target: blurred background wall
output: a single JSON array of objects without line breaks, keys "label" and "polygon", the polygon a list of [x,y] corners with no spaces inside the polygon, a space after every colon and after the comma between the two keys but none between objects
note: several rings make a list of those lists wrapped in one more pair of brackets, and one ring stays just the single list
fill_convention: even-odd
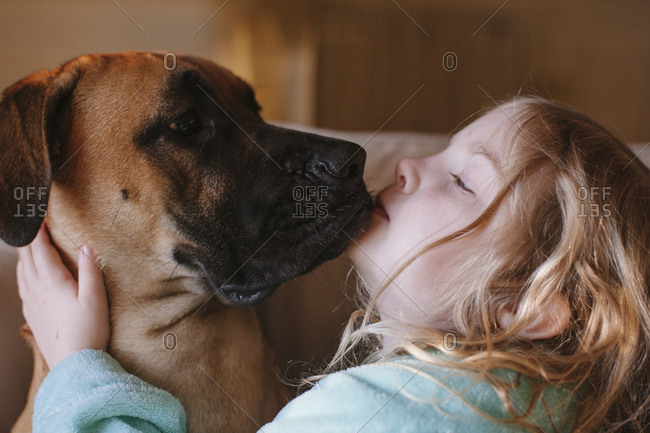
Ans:
[{"label": "blurred background wall", "polygon": [[[108,0],[0,0],[0,89],[41,68],[52,68],[83,53],[131,50],[150,50],[192,53],[222,63],[254,85],[267,119],[349,130],[400,130],[450,132],[488,101],[532,91],[575,106],[595,117],[627,141],[650,142],[650,3],[646,0],[436,0],[273,0],[188,0],[184,1]],[[23,321],[16,293],[2,293],[2,319],[0,329],[0,431],[6,431],[24,404],[25,387],[30,377],[30,356],[16,333]],[[2,283],[14,280],[13,269],[1,270]]]},{"label": "blurred background wall", "polygon": [[13,1],[0,0],[0,51],[3,61],[0,70],[0,88],[42,67],[52,67],[81,53],[129,50],[155,50],[193,53],[221,62],[255,85],[267,119],[352,130],[375,130],[385,123],[384,129],[448,132],[491,98],[498,99],[530,90],[576,106],[598,119],[629,141],[650,141],[647,103],[650,94],[650,3],[645,0],[545,0],[300,0],[190,0],[186,1],[106,0]]}]

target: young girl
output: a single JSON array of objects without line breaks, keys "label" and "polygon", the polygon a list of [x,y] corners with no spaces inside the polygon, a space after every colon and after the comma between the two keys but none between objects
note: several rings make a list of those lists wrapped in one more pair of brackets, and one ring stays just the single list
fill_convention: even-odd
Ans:
[{"label": "young girl", "polygon": [[[627,147],[586,116],[564,106],[538,98],[519,98],[493,108],[453,136],[446,151],[426,158],[401,160],[396,168],[396,183],[378,194],[373,226],[347,250],[363,283],[364,308],[352,316],[328,372],[312,388],[289,403],[261,432],[308,432],[593,431],[641,431],[650,424],[650,308],[648,288],[650,273],[650,172]],[[32,245],[21,249],[18,276],[24,314],[51,369],[36,398],[33,431],[186,431],[183,408],[175,398],[127,373],[105,352],[109,336],[108,314],[100,271],[84,253],[80,254],[79,285],[60,262],[43,229]]]}]

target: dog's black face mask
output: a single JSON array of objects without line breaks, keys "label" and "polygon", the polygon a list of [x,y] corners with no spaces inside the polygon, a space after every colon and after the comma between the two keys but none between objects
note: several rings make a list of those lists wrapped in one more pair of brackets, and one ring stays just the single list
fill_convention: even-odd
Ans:
[{"label": "dog's black face mask", "polygon": [[318,265],[341,254],[348,244],[367,227],[371,219],[372,203],[362,178],[366,152],[356,144],[268,125],[259,116],[259,107],[250,86],[218,66],[194,58],[183,58],[168,80],[168,102],[162,113],[134,137],[138,146],[170,182],[166,210],[185,242],[175,245],[172,254],[179,265],[195,270],[206,286],[234,304],[251,305],[265,300],[281,283],[311,270]]}]

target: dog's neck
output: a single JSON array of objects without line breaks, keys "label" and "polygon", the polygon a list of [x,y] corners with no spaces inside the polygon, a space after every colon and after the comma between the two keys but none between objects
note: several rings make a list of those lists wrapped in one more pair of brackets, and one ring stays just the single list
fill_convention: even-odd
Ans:
[{"label": "dog's neck", "polygon": [[114,322],[117,316],[141,315],[143,320],[136,320],[141,332],[162,332],[189,314],[196,314],[209,302],[218,302],[213,295],[200,286],[196,279],[182,274],[178,269],[178,264],[172,260],[161,259],[153,250],[148,254],[133,248],[126,248],[123,252],[112,245],[108,247],[91,238],[82,228],[69,224],[67,219],[56,218],[56,214],[49,214],[46,222],[52,242],[59,252],[65,264],[76,277],[78,273],[78,261],[81,248],[87,244],[92,246],[95,264],[101,268],[111,308],[111,316]]},{"label": "dog's neck", "polygon": [[[126,250],[115,257],[116,251],[106,251],[95,242],[96,261],[103,267],[104,280],[109,298],[111,321],[111,338],[109,351],[125,369],[158,387],[168,391],[182,402],[187,414],[189,432],[214,431],[217,427],[230,431],[256,431],[258,427],[251,422],[250,428],[241,426],[250,422],[239,415],[242,406],[261,425],[272,418],[287,400],[286,389],[277,379],[272,352],[264,340],[255,310],[228,306],[197,286],[194,279],[175,277],[175,263],[157,259],[154,254],[148,257],[137,256]],[[55,213],[47,217],[53,245],[60,251],[65,264],[77,274],[79,249],[85,243],[93,245],[93,240],[64,218],[58,219]],[[255,397],[259,389],[268,390],[263,397]],[[232,375],[243,368],[248,372],[244,375]]]}]

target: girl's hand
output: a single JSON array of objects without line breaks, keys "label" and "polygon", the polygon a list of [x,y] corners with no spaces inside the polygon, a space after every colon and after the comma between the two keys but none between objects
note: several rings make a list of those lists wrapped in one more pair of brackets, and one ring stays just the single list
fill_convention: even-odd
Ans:
[{"label": "girl's hand", "polygon": [[19,249],[19,261],[17,267],[17,277],[20,296],[23,302],[23,314],[50,369],[54,368],[61,360],[74,353],[86,349],[107,350],[110,334],[108,304],[101,269],[93,262],[91,250],[85,246],[80,252],[79,259],[79,282],[77,282],[62,261],[60,256],[50,242],[44,223],[35,239],[30,245]]}]

